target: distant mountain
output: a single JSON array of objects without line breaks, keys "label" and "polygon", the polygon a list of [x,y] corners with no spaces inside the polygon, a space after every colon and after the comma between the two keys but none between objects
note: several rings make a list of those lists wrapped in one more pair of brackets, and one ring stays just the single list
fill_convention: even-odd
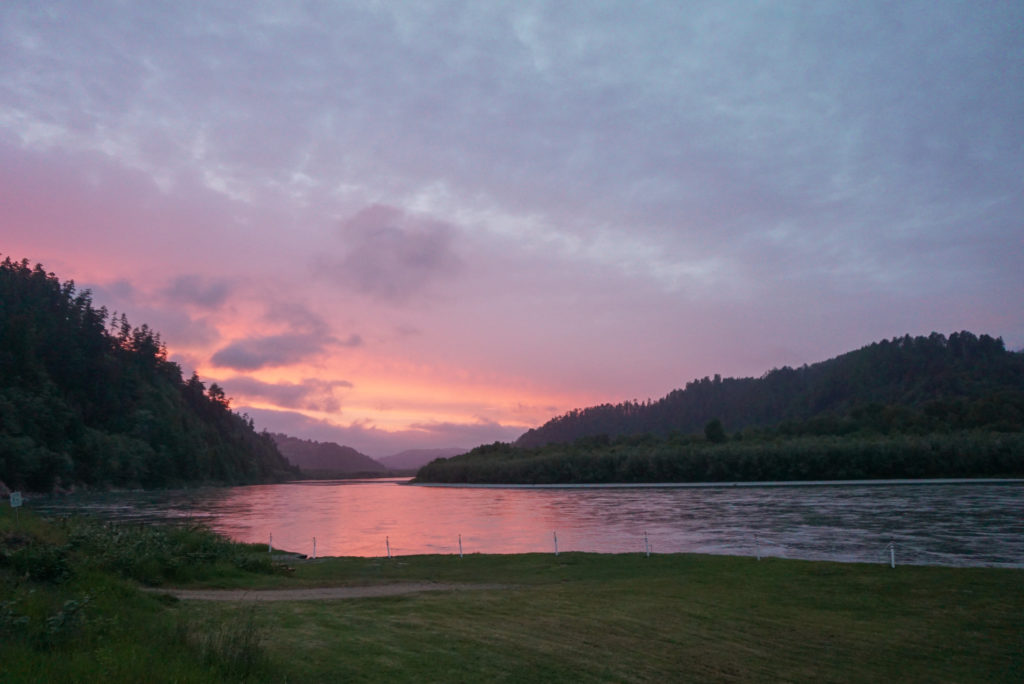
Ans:
[{"label": "distant mountain", "polygon": [[625,402],[574,410],[520,436],[514,446],[531,447],[573,442],[583,437],[651,434],[657,436],[698,433],[711,421],[717,418],[729,432],[747,428],[772,426],[791,421],[844,416],[855,410],[891,409],[886,415],[895,415],[893,407],[912,409],[963,427],[1003,422],[1012,427],[1024,420],[1016,407],[1024,395],[1024,354],[1006,351],[1002,339],[960,331],[951,335],[909,336],[882,341],[808,367],[775,369],[758,378],[705,378],[691,382],[654,403]]},{"label": "distant mountain", "polygon": [[462,448],[435,448],[433,449],[415,449],[407,450],[379,459],[381,463],[394,470],[411,470],[416,469],[438,458],[447,458],[464,453],[469,450]]},{"label": "distant mountain", "polygon": [[320,442],[298,438],[277,433],[271,435],[281,453],[294,465],[298,466],[304,474],[324,477],[378,474],[385,474],[389,471],[388,467],[348,446],[344,446],[331,442]]}]

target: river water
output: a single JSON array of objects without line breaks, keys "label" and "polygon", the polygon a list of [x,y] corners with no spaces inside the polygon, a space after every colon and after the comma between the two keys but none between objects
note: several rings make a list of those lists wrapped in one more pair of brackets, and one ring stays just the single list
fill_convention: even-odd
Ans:
[{"label": "river water", "polygon": [[268,543],[272,537],[274,547],[312,555],[315,536],[317,555],[380,556],[433,553],[450,554],[463,553],[554,552],[556,534],[559,551],[682,553],[686,552],[886,563],[893,559],[888,545],[893,544],[896,563],[1024,567],[1024,481],[867,484],[863,483],[772,486],[569,488],[458,488],[409,486],[402,480],[339,480],[225,488],[81,495],[31,501],[30,506],[45,513],[62,514],[80,511],[120,520],[195,519],[238,541]]}]

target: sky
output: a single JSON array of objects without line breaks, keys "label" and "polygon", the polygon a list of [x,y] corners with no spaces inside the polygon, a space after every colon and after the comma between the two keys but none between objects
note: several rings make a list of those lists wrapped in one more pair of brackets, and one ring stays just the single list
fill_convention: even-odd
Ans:
[{"label": "sky", "polygon": [[891,336],[968,331],[1002,337],[1012,350],[1024,342],[1024,2],[809,2],[500,1],[168,2],[6,0],[0,4],[0,255],[34,262],[92,292],[95,303],[159,330],[173,361],[224,388],[235,409],[253,416],[257,428],[345,444],[378,458],[407,448],[462,447],[507,440],[575,407],[660,397],[696,378],[759,376],[773,368],[813,363]]}]

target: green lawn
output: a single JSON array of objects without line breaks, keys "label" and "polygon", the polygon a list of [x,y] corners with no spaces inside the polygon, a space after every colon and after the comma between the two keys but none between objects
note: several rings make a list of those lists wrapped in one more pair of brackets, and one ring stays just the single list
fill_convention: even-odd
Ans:
[{"label": "green lawn", "polygon": [[[528,554],[524,555],[413,556],[390,559],[334,558],[292,563],[293,574],[235,559],[236,569],[213,557],[217,572],[191,571],[187,586],[266,587],[311,587],[417,581],[501,584],[505,588],[416,594],[397,597],[242,604],[183,601],[137,591],[135,582],[68,550],[71,578],[29,580],[14,569],[8,543],[7,560],[0,564],[7,615],[0,615],[0,681],[218,681],[243,679],[271,682],[362,681],[995,681],[1020,682],[1024,676],[1024,570],[973,569],[847,564],[693,555]],[[63,544],[62,531],[35,520],[34,543],[41,547]],[[63,605],[86,596],[86,604],[51,630]],[[0,516],[0,539],[10,538],[11,521]],[[243,556],[260,554],[256,547],[229,547]]]}]

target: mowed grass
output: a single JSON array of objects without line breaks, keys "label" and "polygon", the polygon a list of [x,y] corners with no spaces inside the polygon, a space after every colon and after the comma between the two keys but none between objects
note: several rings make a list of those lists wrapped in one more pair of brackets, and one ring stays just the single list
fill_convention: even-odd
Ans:
[{"label": "mowed grass", "polygon": [[[430,580],[440,582],[501,583],[507,588],[417,594],[399,597],[257,604],[258,620],[268,636],[263,649],[273,670],[293,681],[839,681],[1021,681],[1024,674],[1024,572],[1017,570],[878,566],[693,555],[610,555],[569,553],[498,556],[415,556],[390,559],[326,559],[299,566],[287,586]],[[237,620],[250,606],[185,602],[177,609],[221,621]]]},{"label": "mowed grass", "polygon": [[[0,510],[0,680],[4,682],[103,682],[564,681],[828,681],[1024,682],[1024,570],[843,564],[697,555],[523,554],[298,560],[275,554],[277,569],[268,565],[265,547],[214,543],[197,530],[166,536],[134,525],[116,529],[50,523],[30,515],[17,522]],[[139,589],[138,580],[165,586],[259,588],[301,588],[429,581],[465,585],[463,589],[389,597],[254,603],[185,601]],[[181,548],[191,554],[183,567],[169,550]],[[472,589],[481,583],[501,588]]]}]

